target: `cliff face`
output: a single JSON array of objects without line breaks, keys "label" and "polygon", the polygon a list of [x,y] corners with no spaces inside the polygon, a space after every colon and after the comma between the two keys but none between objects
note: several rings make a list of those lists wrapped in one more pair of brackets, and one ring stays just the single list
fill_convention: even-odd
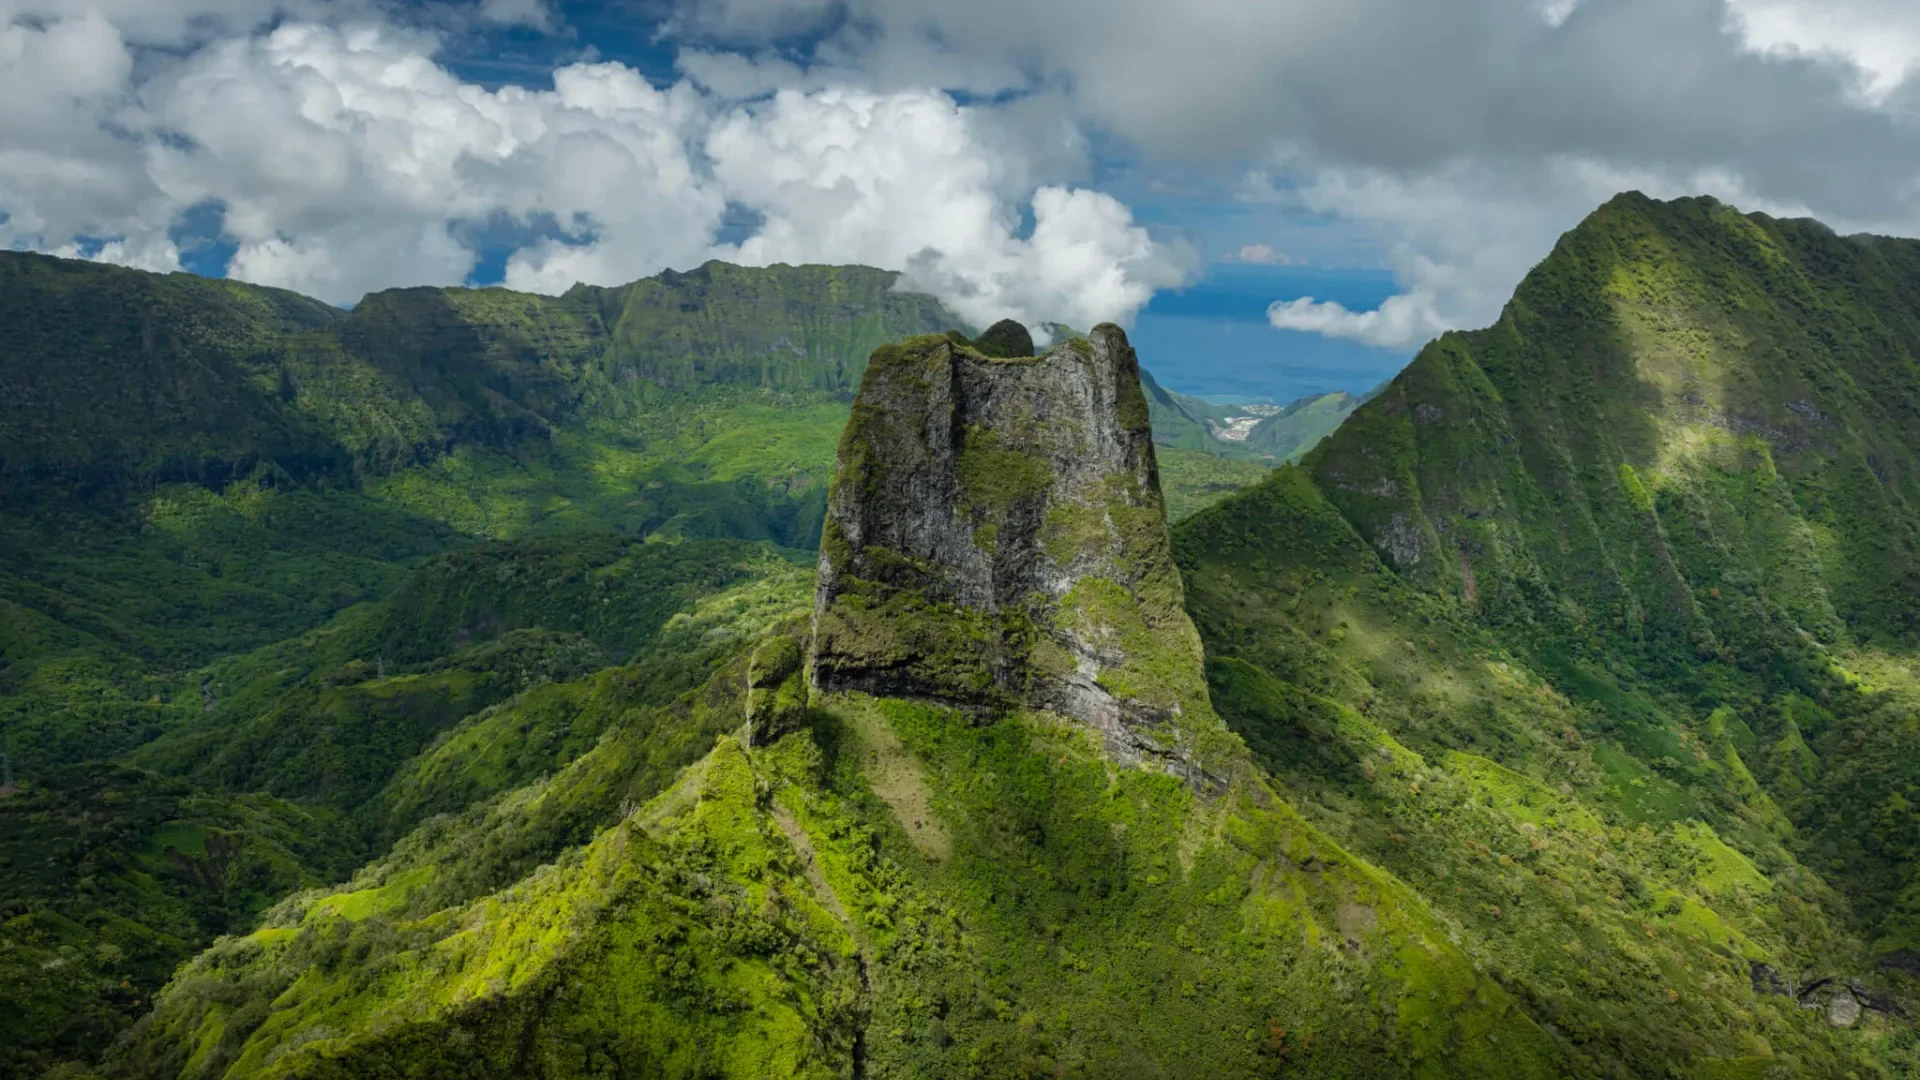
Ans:
[{"label": "cliff face", "polygon": [[181,274],[161,275],[22,252],[0,251],[0,376],[14,392],[0,397],[0,484],[67,490],[188,481],[221,487],[265,464],[295,479],[388,473],[438,457],[453,446],[540,446],[567,423],[622,424],[663,395],[706,395],[746,389],[840,397],[853,390],[866,355],[879,343],[953,324],[954,318],[933,297],[894,290],[897,273],[856,266],[740,267],[716,262],[611,288],[580,286],[557,298],[490,288],[405,288],[368,294],[350,314],[291,292]]},{"label": "cliff face", "polygon": [[1218,726],[1206,696],[1198,638],[1184,610],[1180,579],[1172,561],[1147,412],[1135,355],[1120,328],[1103,324],[1088,339],[1066,341],[1038,357],[993,358],[955,336],[923,336],[874,352],[842,442],[824,533],[816,607],[812,677],[815,688],[934,700],[983,709],[1030,707],[1055,711],[1095,728],[1118,758],[1192,760],[1195,741]]}]

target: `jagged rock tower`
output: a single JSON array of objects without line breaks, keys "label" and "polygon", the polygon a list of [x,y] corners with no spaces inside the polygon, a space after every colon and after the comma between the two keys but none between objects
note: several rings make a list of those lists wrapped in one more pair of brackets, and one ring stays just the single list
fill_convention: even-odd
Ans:
[{"label": "jagged rock tower", "polygon": [[816,691],[857,690],[883,696],[929,699],[985,711],[1024,707],[1054,711],[1097,729],[1114,755],[1128,761],[1160,761],[1195,773],[1196,749],[1223,732],[1207,698],[1199,639],[1184,610],[1180,576],[1173,562],[1137,358],[1120,328],[1102,324],[1088,338],[1063,341],[1040,356],[994,356],[1032,339],[997,328],[975,346],[959,334],[918,337],[874,352],[842,441],[823,535],[810,674]]}]

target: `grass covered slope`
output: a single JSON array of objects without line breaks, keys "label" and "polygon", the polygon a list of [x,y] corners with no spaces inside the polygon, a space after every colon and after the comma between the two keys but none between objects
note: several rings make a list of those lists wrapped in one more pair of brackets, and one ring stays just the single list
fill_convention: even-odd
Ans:
[{"label": "grass covered slope", "polygon": [[1308,396],[1279,407],[1268,405],[1222,405],[1167,389],[1143,369],[1142,382],[1154,428],[1156,444],[1166,448],[1209,453],[1238,460],[1276,465],[1292,462],[1335,430],[1360,402],[1351,394],[1336,392]]},{"label": "grass covered slope", "polygon": [[678,628],[711,603],[734,607],[752,629],[804,609],[811,575],[765,547],[734,541],[647,543],[611,534],[589,533],[486,545],[429,560],[382,602],[354,610],[313,632],[215,665],[202,674],[200,715],[130,755],[141,766],[221,790],[260,791],[349,813],[364,811],[397,769],[462,720],[516,696],[640,661],[669,694],[700,678],[716,651],[738,646],[743,635],[711,621],[693,641]]},{"label": "grass covered slope", "polygon": [[1360,399],[1341,390],[1299,399],[1262,418],[1248,430],[1243,443],[1247,450],[1260,455],[1261,459],[1276,464],[1286,464],[1298,459],[1338,429],[1360,403]]},{"label": "grass covered slope", "polygon": [[287,340],[326,334],[345,314],[297,294],[180,274],[161,275],[18,252],[0,252],[0,351],[11,390],[0,403],[0,485],[16,500],[39,481],[86,487],[117,484],[130,475],[224,483],[263,460],[296,475],[331,474],[346,467],[345,456],[320,424],[293,407],[270,356]]},{"label": "grass covered slope", "polygon": [[97,1057],[133,1017],[142,1014],[180,961],[224,933],[245,931],[262,910],[289,892],[335,880],[355,864],[355,852],[333,819],[259,794],[222,798],[138,769],[99,764],[67,767],[42,784],[0,798],[0,1074],[34,1076],[62,1060]]},{"label": "grass covered slope", "polygon": [[[906,334],[945,329],[952,320],[931,298],[894,291],[895,275],[859,267],[738,268],[717,263],[612,289],[579,288],[558,299],[494,289],[408,289],[371,295],[349,314],[282,291],[0,251],[1,372],[24,389],[0,404],[0,481],[10,509],[0,520],[0,747],[27,768],[122,752],[192,719],[202,703],[191,673],[206,663],[307,632],[354,604],[383,598],[425,557],[492,539],[604,530],[669,540],[736,538],[813,551],[848,397],[875,345]],[[1179,471],[1178,508],[1195,508],[1249,477],[1231,463],[1194,460]]]},{"label": "grass covered slope", "polygon": [[[866,1076],[1349,1075],[1522,1077],[1597,1074],[1454,942],[1454,930],[1407,886],[1355,857],[1283,801],[1213,714],[1172,559],[1131,352],[1117,330],[1103,327],[1064,356],[992,358],[947,337],[914,340],[870,367],[843,448],[823,562],[844,587],[819,589],[810,650],[785,627],[719,665],[708,682],[665,706],[638,706],[617,680],[526,693],[515,706],[468,720],[399,781],[409,796],[469,757],[506,766],[472,770],[478,802],[424,822],[348,884],[289,898],[252,934],[223,941],[182,969],[152,1015],[108,1063],[112,1074],[140,1076]],[[1047,683],[1010,666],[986,697],[961,667],[904,688],[920,701],[871,696],[837,685],[849,646],[926,632],[899,563],[916,570],[951,628],[1019,614],[1048,567],[1070,568],[1060,634],[1030,647],[1083,650]],[[541,724],[542,715],[589,717],[599,736],[557,773],[515,773],[565,728]],[[1116,711],[1149,708],[1179,735],[1166,762],[1115,736]],[[1037,488],[1016,485],[1076,446],[1082,460]],[[874,566],[893,572],[892,592],[847,578]],[[935,413],[958,425],[959,440],[926,431]],[[676,776],[702,740],[712,750]]]},{"label": "grass covered slope", "polygon": [[[1896,1075],[1913,1052],[1911,1028],[1870,1013],[1869,1032],[1833,1032],[1822,1014],[1754,984],[1754,964],[1765,964],[1807,982],[1816,976],[1864,977],[1884,989],[1846,895],[1797,860],[1792,826],[1756,783],[1726,736],[1627,727],[1604,704],[1636,703],[1658,716],[1657,706],[1610,683],[1612,703],[1557,689],[1551,678],[1490,638],[1453,602],[1410,587],[1385,566],[1299,470],[1287,468],[1267,483],[1193,519],[1176,537],[1195,617],[1207,647],[1215,706],[1306,819],[1361,857],[1404,881],[1451,927],[1477,966],[1519,996],[1533,1020],[1557,1034],[1588,1075],[1655,1076],[1679,1062],[1729,1070],[1783,1068],[1791,1075]],[[1681,752],[1696,766],[1690,779],[1671,772],[1661,755]]]},{"label": "grass covered slope", "polygon": [[[27,389],[0,406],[0,747],[22,786],[0,804],[12,824],[0,901],[0,953],[22,1024],[0,1033],[0,1072],[98,1056],[179,961],[221,932],[243,930],[287,890],[332,879],[422,826],[484,807],[612,742],[659,784],[712,745],[705,719],[653,740],[631,734],[770,626],[805,610],[812,592],[811,562],[848,397],[876,343],[952,323],[930,298],[894,291],[894,275],[862,268],[722,266],[549,299],[495,289],[415,289],[373,295],[349,314],[276,290],[0,252],[0,371]],[[511,876],[585,838],[568,830],[536,844],[488,817]],[[598,787],[559,817],[569,830],[616,813]],[[474,869],[469,850],[440,858],[441,877],[505,884]],[[1220,491],[1217,458],[1194,470],[1195,505]],[[213,830],[212,856],[168,838]]]},{"label": "grass covered slope", "polygon": [[851,697],[829,701],[807,730],[755,751],[729,737],[662,795],[502,892],[441,907],[413,900],[423,876],[396,862],[342,891],[304,896],[278,909],[258,934],[224,943],[183,971],[120,1064],[136,1076],[581,1076],[622,1069],[657,1076],[1225,1075],[1544,1075],[1561,1071],[1553,1045],[1497,986],[1479,977],[1401,887],[1347,858],[1257,786],[1204,804],[1174,777],[1112,768],[1082,730],[1032,715],[977,726],[939,709]]},{"label": "grass covered slope", "polygon": [[[1912,941],[1913,729],[1910,492],[1918,370],[1913,244],[1836,237],[1816,225],[1745,217],[1706,199],[1660,204],[1630,194],[1602,207],[1529,276],[1494,329],[1442,337],[1301,465],[1190,519],[1175,537],[1217,707],[1313,823],[1415,888],[1459,933],[1463,948],[1602,1074],[1905,1075],[1920,1061],[1912,1024],[1896,1015]],[[1787,990],[1837,979],[1802,1002]],[[1841,1006],[1825,996],[1852,980]]]},{"label": "grass covered slope", "polygon": [[[6,1029],[0,1072],[99,1056],[182,961],[223,933],[250,931],[265,908],[295,890],[337,880],[433,815],[459,812],[565,767],[615,726],[633,727],[730,660],[768,626],[804,613],[811,598],[812,573],[763,546],[727,541],[649,544],[618,536],[588,534],[498,544],[429,561],[381,603],[361,605],[317,631],[212,664],[187,678],[181,700],[151,707],[172,709],[171,730],[131,755],[137,765],[20,763],[21,791],[0,794],[7,839],[0,846],[0,968],[10,973],[0,1007],[21,1024]],[[692,738],[649,742],[634,763],[669,775],[710,747],[713,732],[696,730]],[[454,881],[476,862],[470,848],[441,877]]]},{"label": "grass covered slope", "polygon": [[1264,479],[1270,470],[1266,464],[1223,456],[1205,451],[1158,446],[1156,455],[1169,522],[1177,523],[1234,493]]},{"label": "grass covered slope", "polygon": [[[1920,308],[1920,243],[1837,236],[1818,224],[1746,217],[1708,199],[1662,204],[1626,195],[1602,208],[1528,278],[1496,328],[1442,339],[1307,464],[1322,491],[1404,577],[1463,601],[1487,624],[1532,647],[1560,684],[1600,699],[1615,678],[1669,699],[1644,716],[1617,704],[1613,710],[1651,746],[1658,726],[1705,733],[1717,713],[1766,787],[1808,837],[1817,868],[1846,883],[1865,913],[1886,914],[1912,873],[1911,850],[1890,838],[1920,825],[1902,805],[1917,782],[1910,725],[1894,721],[1911,679],[1900,668],[1920,643]],[[1865,774],[1870,805],[1841,802],[1827,785],[1855,786]],[[1678,777],[1688,773],[1687,753],[1651,754]]]},{"label": "grass covered slope", "polygon": [[14,485],[44,478],[99,485],[188,479],[218,487],[263,463],[293,477],[387,471],[434,458],[458,444],[508,449],[576,419],[617,422],[663,394],[700,395],[722,388],[848,394],[873,347],[904,334],[942,329],[953,321],[931,297],[892,290],[895,274],[861,267],[740,268],[717,263],[616,288],[577,288],[559,298],[496,289],[414,288],[370,294],[350,314],[285,291],[177,274],[163,275],[9,251],[0,256],[0,310],[8,373],[23,389],[0,404],[0,478]]},{"label": "grass covered slope", "polygon": [[385,597],[422,558],[491,539],[607,529],[663,539],[738,538],[813,549],[847,395],[873,346],[904,333],[945,328],[951,320],[931,298],[893,291],[895,275],[859,267],[705,267],[612,289],[578,289],[559,299],[492,289],[411,289],[371,295],[350,314],[289,293],[180,274],[165,276],[37,255],[0,251],[0,373],[23,390],[0,402],[0,482],[10,510],[0,520],[0,747],[28,768],[123,751],[181,723],[200,706],[189,672],[216,659],[305,633],[353,604]]},{"label": "grass covered slope", "polygon": [[[1781,636],[1911,640],[1915,615],[1914,460],[1920,441],[1920,319],[1912,305],[1920,245],[1837,236],[1818,224],[1745,217],[1708,199],[1661,204],[1625,195],[1598,211],[1527,278],[1495,328],[1441,338],[1308,465],[1331,499],[1401,572],[1469,599],[1495,620],[1535,621],[1682,664],[1756,649],[1760,660]],[[1579,613],[1553,616],[1535,596],[1540,584]]]}]

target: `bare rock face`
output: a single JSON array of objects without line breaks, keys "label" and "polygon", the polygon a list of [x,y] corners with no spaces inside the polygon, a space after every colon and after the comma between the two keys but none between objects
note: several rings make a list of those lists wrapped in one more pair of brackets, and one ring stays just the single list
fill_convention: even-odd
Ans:
[{"label": "bare rock face", "polygon": [[1826,1009],[1826,1015],[1829,1025],[1836,1028],[1850,1028],[1859,1022],[1863,1011],[1860,1003],[1847,988],[1841,987],[1834,992],[1829,999]]},{"label": "bare rock face", "polygon": [[995,358],[955,335],[921,337],[875,351],[842,440],[823,538],[810,674],[814,688],[933,700],[982,711],[1030,707],[1062,714],[1100,731],[1111,753],[1129,762],[1159,760],[1198,779],[1213,742],[1227,736],[1207,700],[1199,639],[1184,610],[1180,578],[1172,560],[1147,411],[1134,353],[1120,328],[1102,324],[1089,338],[1064,341],[1041,356]]}]

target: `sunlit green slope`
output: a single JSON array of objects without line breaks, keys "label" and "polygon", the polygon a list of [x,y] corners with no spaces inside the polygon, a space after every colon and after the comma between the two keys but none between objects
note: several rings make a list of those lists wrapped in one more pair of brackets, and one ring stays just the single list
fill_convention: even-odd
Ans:
[{"label": "sunlit green slope", "polygon": [[[55,1060],[98,1057],[180,963],[220,933],[250,930],[261,911],[294,890],[337,880],[431,815],[458,811],[564,766],[616,728],[698,686],[770,625],[804,611],[811,598],[812,571],[763,546],[727,540],[652,545],[607,533],[495,543],[424,563],[386,601],[358,606],[313,632],[217,662],[186,679],[180,700],[148,707],[175,715],[170,732],[131,754],[133,767],[98,762],[56,767],[15,764],[22,791],[0,798],[0,1070],[33,1073]],[[652,750],[668,775],[710,747],[712,731]],[[60,720],[17,698],[26,738]]]},{"label": "sunlit green slope", "polygon": [[[1284,802],[1208,705],[1197,638],[1181,607],[1135,358],[1115,327],[1039,356],[988,356],[959,336],[926,335],[876,353],[841,446],[813,616],[760,639],[670,706],[627,712],[558,773],[498,777],[522,785],[423,824],[347,885],[290,898],[252,934],[223,941],[185,967],[107,1068],[135,1076],[706,1076],[1309,1075],[1551,1076],[1580,1066],[1462,951],[1413,890],[1353,857]],[[429,753],[423,779],[515,736],[483,713]],[[1070,578],[1054,600],[1027,595],[1015,582],[1060,573]],[[840,687],[861,680],[919,699],[874,697]],[[954,653],[899,652],[900,642],[936,640]],[[673,768],[703,741],[710,751],[676,777]],[[1004,591],[1023,607],[987,608]]]},{"label": "sunlit green slope", "polygon": [[[460,812],[555,771],[702,681],[761,630],[804,609],[835,445],[870,349],[894,337],[953,324],[930,298],[893,291],[894,275],[860,268],[708,266],[612,289],[578,288],[557,299],[483,288],[376,293],[347,313],[274,289],[0,252],[0,372],[18,389],[0,411],[0,744],[21,791],[0,797],[8,828],[0,879],[0,1073],[99,1056],[179,961],[294,888],[331,880],[438,814]],[[1260,471],[1196,453],[1176,486],[1180,508],[1203,506]],[[713,730],[696,725],[641,752],[663,781],[710,747]]]},{"label": "sunlit green slope", "polygon": [[1603,206],[1530,275],[1493,329],[1442,337],[1300,465],[1196,517],[1175,536],[1218,707],[1313,823],[1414,887],[1454,926],[1466,950],[1593,1067],[1620,1075],[1905,1075],[1917,1066],[1913,1029],[1894,1003],[1912,993],[1917,734],[1912,679],[1915,534],[1911,489],[1920,397],[1919,244],[1837,236],[1815,224],[1743,216],[1707,199],[1662,204],[1631,194]]}]

